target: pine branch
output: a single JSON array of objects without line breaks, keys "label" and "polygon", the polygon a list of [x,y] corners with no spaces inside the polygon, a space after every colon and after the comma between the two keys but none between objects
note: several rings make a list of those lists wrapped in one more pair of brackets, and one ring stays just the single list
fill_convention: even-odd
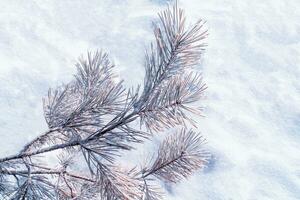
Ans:
[{"label": "pine branch", "polygon": [[39,145],[39,146],[45,143],[45,141],[47,141],[48,136],[51,134],[56,132],[60,130],[61,129],[51,129],[45,132],[45,133],[40,135],[36,138],[26,145],[24,147],[22,151],[20,152],[26,152],[32,148],[33,146],[37,146],[38,143]]},{"label": "pine branch", "polygon": [[[64,171],[57,170],[55,169],[48,168],[44,170],[39,170],[31,171],[30,174],[33,175],[59,175],[64,174],[73,178],[79,179],[83,181],[93,182],[97,182],[96,181],[88,177],[71,173],[72,172]],[[11,175],[15,176],[16,175],[24,176],[28,175],[28,171],[26,170],[5,170],[1,171],[1,174]]]},{"label": "pine branch", "polygon": [[[156,24],[154,32],[155,40],[146,56],[145,68],[146,72],[143,90],[136,89],[126,90],[123,86],[123,82],[117,80],[113,72],[114,67],[107,54],[100,51],[93,54],[89,52],[86,59],[82,57],[76,65],[77,73],[72,81],[55,89],[50,89],[47,97],[43,99],[45,120],[50,129],[30,142],[18,154],[0,158],[0,199],[16,199],[33,200],[37,199],[90,200],[98,199],[109,200],[127,199],[132,200],[161,200],[163,196],[155,183],[154,177],[169,182],[176,182],[191,175],[194,171],[203,167],[206,163],[209,156],[202,148],[204,139],[192,130],[183,129],[179,132],[166,138],[161,145],[154,161],[140,171],[132,170],[122,170],[116,167],[116,157],[120,156],[122,151],[134,150],[135,144],[151,138],[153,131],[160,131],[178,126],[187,126],[186,122],[196,125],[191,114],[202,115],[202,109],[195,104],[202,98],[206,86],[202,81],[201,75],[188,71],[198,64],[205,45],[203,41],[207,35],[207,31],[203,30],[203,23],[200,19],[192,28],[186,28],[183,10],[177,7],[177,1],[174,6],[159,14],[160,22]],[[57,155],[54,168],[48,160],[53,161],[53,155]],[[140,129],[135,128],[139,120]],[[149,132],[142,131],[144,125]]]},{"label": "pine branch", "polygon": [[165,85],[155,91],[148,99],[144,104],[145,108],[139,113],[141,121],[141,123],[146,125],[146,127],[150,130],[160,131],[166,128],[170,128],[178,125],[185,124],[185,121],[188,121],[192,124],[196,124],[192,119],[187,113],[193,113],[201,116],[201,108],[193,108],[192,104],[198,101],[202,98],[204,90],[206,89],[206,85],[202,83],[202,77],[198,74],[191,73],[188,75],[176,76],[171,78]]},{"label": "pine branch", "polygon": [[119,121],[115,124],[113,124],[107,128],[101,131],[96,132],[94,135],[85,139],[67,142],[68,143],[59,144],[44,148],[34,151],[27,153],[29,152],[22,152],[18,154],[11,156],[10,156],[3,158],[0,159],[0,163],[3,162],[9,161],[11,160],[20,159],[24,157],[28,157],[45,153],[50,152],[57,150],[66,148],[71,147],[77,146],[83,144],[85,144],[93,140],[98,137],[103,135],[119,126],[123,125],[130,122],[134,120],[137,116],[135,113],[131,113],[125,117],[120,121]]},{"label": "pine branch", "polygon": [[205,140],[198,134],[192,131],[193,130],[187,131],[183,128],[181,131],[173,135],[168,136],[163,142],[158,150],[156,159],[150,167],[146,167],[142,172],[142,178],[145,178],[151,175],[153,175],[161,179],[166,181],[175,183],[179,181],[183,178],[186,178],[193,173],[193,171],[203,167],[207,162],[209,158],[209,154],[204,150],[202,148],[203,144]]},{"label": "pine branch", "polygon": [[49,183],[47,179],[41,176],[34,176],[27,179],[17,188],[10,194],[9,193],[9,198],[12,200],[34,200],[38,199],[43,200],[54,199],[53,188],[51,184],[52,183]]},{"label": "pine branch", "polygon": [[139,190],[141,182],[138,180],[130,177],[126,174],[117,169],[108,168],[104,166],[102,166],[102,168],[99,172],[98,177],[99,175],[99,181],[98,183],[100,187],[102,199],[106,200],[117,199],[126,199],[139,200],[141,196],[142,195],[140,190]]},{"label": "pine branch", "polygon": [[163,198],[162,193],[159,188],[158,188],[155,186],[149,184],[148,182],[151,182],[145,178],[143,179],[144,181],[144,185],[142,190],[143,192],[143,197],[140,199],[145,200],[162,200]]},{"label": "pine branch", "polygon": [[147,100],[150,95],[157,88],[165,81],[177,74],[181,74],[185,70],[193,67],[198,64],[205,46],[203,41],[207,36],[207,30],[202,30],[204,23],[201,19],[193,27],[186,30],[185,19],[183,9],[178,8],[177,1],[173,7],[174,8],[169,8],[159,14],[160,23],[156,24],[154,32],[156,41],[151,46],[150,52],[146,52],[146,73],[144,85],[143,97],[139,105],[143,104],[143,101]]}]

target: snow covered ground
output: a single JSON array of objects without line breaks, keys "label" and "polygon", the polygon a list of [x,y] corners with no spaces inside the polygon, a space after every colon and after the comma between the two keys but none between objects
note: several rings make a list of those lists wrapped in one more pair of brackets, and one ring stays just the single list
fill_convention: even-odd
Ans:
[{"label": "snow covered ground", "polygon": [[[188,22],[195,22],[199,17],[207,20],[209,31],[208,47],[203,62],[198,68],[203,71],[205,80],[208,85],[205,118],[199,118],[199,129],[209,142],[208,147],[214,156],[208,167],[194,176],[171,189],[166,199],[183,200],[200,200],[204,199],[221,200],[285,200],[300,199],[300,42],[300,0],[181,0],[180,4],[186,11]],[[0,0],[0,148],[0,157],[16,152],[27,142],[47,129],[43,118],[41,98],[46,94],[49,87],[54,87],[63,82],[67,82],[75,71],[74,64],[78,56],[89,50],[103,49],[108,51],[117,65],[118,73],[125,79],[128,87],[141,82],[143,75],[143,58],[144,49],[152,38],[151,20],[156,19],[156,13],[164,8],[167,1],[159,0],[96,0],[84,1],[76,0],[10,1]]]}]

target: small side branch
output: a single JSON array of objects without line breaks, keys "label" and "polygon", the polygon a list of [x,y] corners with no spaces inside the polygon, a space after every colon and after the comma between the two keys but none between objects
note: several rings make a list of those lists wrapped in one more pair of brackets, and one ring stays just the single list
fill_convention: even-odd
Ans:
[{"label": "small side branch", "polygon": [[[31,171],[30,174],[33,175],[55,175],[60,176],[58,175],[64,174],[67,176],[78,179],[84,181],[92,182],[96,182],[96,181],[90,178],[83,176],[75,174],[65,171],[61,171],[53,169],[49,170],[39,170]],[[2,173],[1,174],[11,175],[16,176],[20,175],[21,176],[26,176],[28,175],[28,171],[26,170],[4,170],[0,172]]]}]

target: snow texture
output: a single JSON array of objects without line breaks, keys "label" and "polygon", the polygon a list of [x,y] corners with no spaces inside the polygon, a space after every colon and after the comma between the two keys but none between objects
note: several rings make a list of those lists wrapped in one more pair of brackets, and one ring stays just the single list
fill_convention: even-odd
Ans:
[{"label": "snow texture", "polygon": [[[168,193],[165,199],[184,200],[199,200],[203,199],[220,200],[293,200],[300,199],[300,48],[300,0],[208,0],[183,0],[179,3],[186,11],[189,23],[201,18],[206,20],[210,35],[207,41],[209,45],[199,69],[203,71],[204,78],[209,87],[207,91],[205,118],[199,118],[199,129],[209,142],[207,147],[212,153],[213,157],[207,168],[199,172],[189,179],[176,186],[166,186]],[[45,0],[41,1],[1,0],[0,5],[0,143],[0,157],[15,153],[25,144],[47,128],[43,116],[41,98],[46,94],[49,87],[55,87],[62,82],[68,82],[75,71],[74,64],[77,58],[89,50],[103,49],[109,52],[117,67],[117,71],[130,87],[142,81],[144,51],[152,37],[151,21],[156,19],[156,12],[164,9],[168,1],[158,0],[92,0],[88,1],[74,0]]]}]

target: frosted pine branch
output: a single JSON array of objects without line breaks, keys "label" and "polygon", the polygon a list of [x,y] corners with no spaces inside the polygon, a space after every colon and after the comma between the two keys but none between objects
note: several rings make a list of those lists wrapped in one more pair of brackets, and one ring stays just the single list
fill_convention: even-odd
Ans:
[{"label": "frosted pine branch", "polygon": [[207,162],[209,157],[209,153],[205,151],[202,147],[205,140],[195,132],[183,129],[179,132],[174,134],[167,137],[162,143],[157,153],[157,155],[153,163],[150,167],[144,169],[142,177],[145,178],[149,176],[149,175],[153,175],[165,181],[172,182],[176,183],[182,179],[187,177],[193,173],[193,171],[198,169],[204,166]]},{"label": "frosted pine branch", "polygon": [[[183,10],[178,8],[177,1],[174,6],[160,13],[159,20],[154,29],[155,41],[150,46],[150,50],[146,52],[145,65],[146,72],[143,86],[135,89],[126,89],[123,85],[123,81],[118,81],[113,71],[115,66],[110,60],[108,54],[101,51],[87,54],[86,58],[81,57],[76,65],[77,73],[72,81],[49,91],[47,96],[43,100],[45,119],[49,129],[30,142],[18,153],[0,159],[0,198],[18,200],[45,199],[82,200],[86,199],[121,200],[163,200],[163,188],[159,187],[158,181],[177,183],[183,178],[189,177],[193,172],[204,167],[210,155],[203,148],[205,139],[194,131],[183,128],[192,125],[196,127],[195,115],[202,116],[202,110],[199,106],[199,101],[202,97],[206,87],[202,80],[201,74],[193,72],[193,67],[197,66],[205,46],[204,40],[207,35],[207,31],[203,27],[204,22],[200,20],[190,28],[185,25],[185,19]],[[176,127],[181,130],[167,136],[160,146],[152,161],[138,171],[138,166],[131,170],[123,167],[118,164],[119,157],[124,155],[124,151],[130,151],[135,149],[137,143],[142,143],[146,140],[150,140],[154,134]],[[51,163],[46,161],[52,159]]]}]

